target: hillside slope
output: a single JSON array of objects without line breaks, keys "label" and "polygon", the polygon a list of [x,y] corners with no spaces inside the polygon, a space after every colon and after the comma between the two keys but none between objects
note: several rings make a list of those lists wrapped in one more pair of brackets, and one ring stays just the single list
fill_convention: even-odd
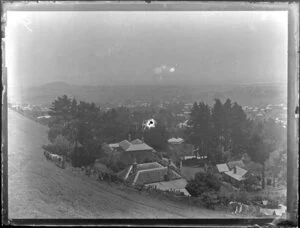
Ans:
[{"label": "hillside slope", "polygon": [[115,184],[111,186],[103,182],[99,182],[80,173],[76,172],[70,167],[64,170],[60,169],[51,162],[47,162],[42,153],[41,145],[47,141],[47,128],[26,118],[11,110],[8,111],[8,200],[9,218],[189,218],[230,217],[232,215],[221,212],[194,207],[188,205],[150,197],[147,193],[135,191]]}]

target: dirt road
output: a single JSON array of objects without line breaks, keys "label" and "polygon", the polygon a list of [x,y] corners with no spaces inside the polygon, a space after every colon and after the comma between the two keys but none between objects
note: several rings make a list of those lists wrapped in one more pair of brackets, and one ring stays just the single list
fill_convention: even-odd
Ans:
[{"label": "dirt road", "polygon": [[26,118],[11,110],[8,110],[8,200],[9,218],[196,218],[229,217],[232,215],[191,206],[166,200],[156,199],[144,193],[139,193],[131,190],[125,189],[117,185],[110,186],[105,183],[94,180],[69,168],[64,170],[59,168],[44,158],[41,147],[47,140],[47,127],[41,125]]}]

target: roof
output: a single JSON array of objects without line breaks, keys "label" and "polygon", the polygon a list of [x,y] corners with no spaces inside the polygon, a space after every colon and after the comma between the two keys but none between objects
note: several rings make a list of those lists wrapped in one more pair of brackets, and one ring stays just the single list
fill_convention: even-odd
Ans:
[{"label": "roof", "polygon": [[137,171],[149,169],[160,168],[164,167],[163,166],[157,162],[153,162],[149,163],[145,163],[139,164],[137,166]]},{"label": "roof", "polygon": [[131,140],[131,144],[143,144],[143,141],[139,140],[141,139],[136,139],[132,141]]},{"label": "roof", "polygon": [[125,180],[126,180],[128,175],[132,168],[132,166],[130,166],[117,173],[117,175],[120,179]]},{"label": "roof", "polygon": [[159,189],[163,190],[167,190],[171,189],[175,190],[179,190],[179,191],[184,193],[184,195],[191,196],[185,188],[186,184],[187,186],[187,181],[185,179],[181,178],[182,179],[178,179],[169,181],[165,181],[149,184],[145,185],[155,186]]},{"label": "roof", "polygon": [[207,156],[198,156],[193,155],[189,156],[184,156],[180,158],[183,160],[187,160],[194,159],[199,160],[207,158]]},{"label": "roof", "polygon": [[125,140],[124,140],[120,142],[119,145],[121,148],[125,150],[129,148],[131,144],[129,141]]},{"label": "roof", "polygon": [[[157,162],[150,162],[152,163],[147,163],[137,164],[137,172],[143,170],[158,168],[162,168],[163,166]],[[130,173],[132,170],[132,165],[131,165],[118,173],[118,175],[121,179],[126,180],[132,182],[135,177],[135,175],[131,175],[131,177],[129,177]]]},{"label": "roof", "polygon": [[235,161],[231,161],[226,164],[228,165],[229,169],[232,169],[233,167],[240,166],[238,167],[244,168],[245,166],[244,162],[242,160],[239,160]]},{"label": "roof", "polygon": [[170,143],[182,143],[185,141],[181,138],[171,138],[167,141]]},{"label": "roof", "polygon": [[225,172],[229,171],[229,169],[226,163],[224,164],[217,164],[216,166],[219,172]]},{"label": "roof", "polygon": [[244,169],[239,167],[240,166],[236,166],[236,172],[235,174],[233,169],[229,171],[225,172],[224,173],[229,176],[233,178],[238,181],[244,180],[245,178],[244,176],[247,172],[248,171]]},{"label": "roof", "polygon": [[119,146],[119,144],[118,143],[115,143],[107,145],[112,148],[118,148]]},{"label": "roof", "polygon": [[137,151],[146,150],[150,150],[152,151],[153,149],[151,147],[144,143],[140,144],[132,144],[126,149],[124,150],[127,151]]},{"label": "roof", "polygon": [[[161,167],[163,168],[158,168],[143,170],[138,171],[133,181],[133,184],[146,184],[164,181],[164,177],[167,173],[168,172],[168,168],[166,167]],[[175,172],[176,171],[171,170],[171,175],[170,180],[172,180],[181,178],[181,176]]]},{"label": "roof", "polygon": [[153,151],[153,148],[149,146],[145,143],[139,139],[136,139],[130,142],[126,140],[121,141],[119,144],[120,147],[125,151],[134,151],[149,150]]}]

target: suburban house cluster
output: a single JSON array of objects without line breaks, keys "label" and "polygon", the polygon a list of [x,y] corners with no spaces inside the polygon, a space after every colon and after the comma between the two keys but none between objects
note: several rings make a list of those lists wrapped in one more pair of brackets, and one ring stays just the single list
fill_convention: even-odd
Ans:
[{"label": "suburban house cluster", "polygon": [[[203,173],[210,171],[220,174],[225,181],[238,188],[243,184],[245,180],[251,176],[253,176],[259,179],[261,176],[261,165],[250,160],[248,156],[244,155],[241,159],[222,164],[218,164],[213,168],[207,164],[207,156],[201,156],[193,150],[189,151],[191,155],[185,156],[181,156],[179,164],[175,165],[172,159],[163,157],[158,160],[156,159],[158,154],[155,150],[144,142],[143,138],[131,140],[130,135],[127,139],[117,143],[107,144],[106,149],[107,152],[113,154],[118,154],[123,162],[127,164],[127,167],[118,173],[119,178],[128,183],[135,186],[149,186],[166,191],[167,190],[175,191],[188,196],[190,195],[185,188],[187,181],[195,178],[196,173],[202,172]],[[182,138],[176,138],[172,137],[168,141],[171,148],[177,148],[181,149],[185,143]]]},{"label": "suburban house cluster", "polygon": [[[154,149],[145,143],[143,139],[137,139],[131,140],[129,135],[128,140],[124,140],[118,143],[109,144],[105,146],[106,152],[113,154],[118,154],[123,162],[127,164],[126,168],[118,173],[119,178],[128,183],[132,185],[139,186],[151,187],[165,191],[172,191],[176,192],[189,196],[190,194],[186,191],[185,187],[187,183],[186,179],[181,176],[180,170],[176,166],[171,160],[166,158],[162,158],[160,162],[148,162],[150,161],[154,161],[157,153]],[[183,139],[174,138],[169,141],[170,143],[179,144],[183,143]]]}]

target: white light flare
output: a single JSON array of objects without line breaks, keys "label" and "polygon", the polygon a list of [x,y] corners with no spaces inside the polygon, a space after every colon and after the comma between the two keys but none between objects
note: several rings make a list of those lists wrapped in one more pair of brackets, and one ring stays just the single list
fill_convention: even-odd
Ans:
[{"label": "white light flare", "polygon": [[144,129],[145,130],[146,129],[150,129],[155,127],[157,123],[153,118],[151,119],[150,119],[146,121],[143,123]]}]

